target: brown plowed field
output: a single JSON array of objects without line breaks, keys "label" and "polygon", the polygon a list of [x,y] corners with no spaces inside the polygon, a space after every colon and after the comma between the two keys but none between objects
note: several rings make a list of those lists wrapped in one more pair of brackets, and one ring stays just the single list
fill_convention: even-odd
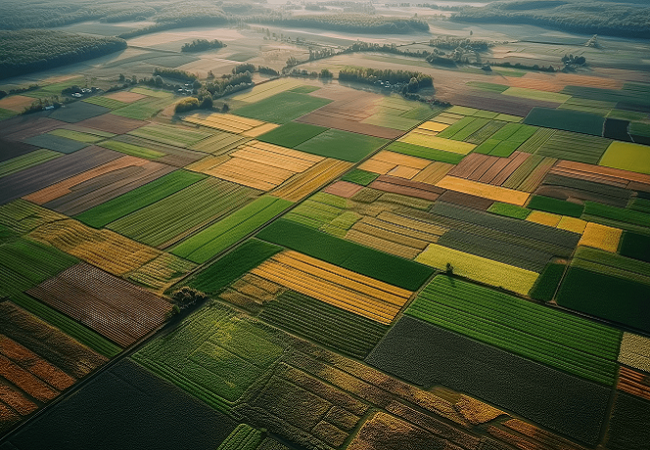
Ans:
[{"label": "brown plowed field", "polygon": [[164,322],[166,313],[171,309],[171,305],[160,298],[121,279],[115,277],[92,266],[83,263],[70,268],[53,278],[28,291],[28,293],[54,308],[81,322],[121,346],[126,347],[134,343]]},{"label": "brown plowed field", "polygon": [[127,118],[110,114],[105,114],[100,116],[91,118],[77,123],[77,125],[96,129],[116,134],[123,134],[148,124],[148,122]]}]

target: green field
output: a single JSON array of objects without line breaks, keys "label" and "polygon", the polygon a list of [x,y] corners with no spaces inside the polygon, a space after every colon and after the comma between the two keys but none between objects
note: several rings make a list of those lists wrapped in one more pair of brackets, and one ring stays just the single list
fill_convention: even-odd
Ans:
[{"label": "green field", "polygon": [[474,87],[479,89],[488,91],[492,92],[501,93],[510,88],[506,85],[484,82],[471,81],[466,83],[467,86]]},{"label": "green field", "polygon": [[112,110],[119,109],[128,105],[127,103],[123,102],[113,99],[101,96],[97,96],[91,97],[82,101],[92,104],[108,108]]},{"label": "green field", "polygon": [[354,169],[354,170],[344,175],[341,180],[350,182],[364,186],[368,185],[374,181],[379,175],[374,173],[365,171],[358,169]]},{"label": "green field", "polygon": [[212,133],[173,126],[158,124],[150,124],[136,129],[128,133],[128,134],[161,143],[179,147],[189,147],[212,135]]},{"label": "green field", "polygon": [[216,450],[256,450],[264,438],[261,431],[256,430],[250,426],[242,423],[238,425],[236,429],[219,445]]},{"label": "green field", "polygon": [[289,92],[293,92],[303,94],[308,94],[312,92],[316,91],[320,89],[320,87],[316,86],[302,85],[304,86],[298,86],[294,88],[289,90]]},{"label": "green field", "polygon": [[593,381],[608,385],[615,383],[618,367],[616,363],[622,332],[551,308],[532,303],[497,291],[445,276],[437,276],[420,294],[407,310],[407,314],[541,363]]},{"label": "green field", "polygon": [[505,203],[495,202],[488,208],[488,212],[504,216],[520,219],[525,219],[532,212],[529,209],[522,207]]},{"label": "green field", "polygon": [[508,123],[501,127],[489,138],[483,143],[477,147],[474,151],[478,153],[501,157],[508,157],[516,150],[536,133],[537,128],[522,124],[514,123]]},{"label": "green field", "polygon": [[645,284],[650,286],[650,264],[646,262],[597,249],[579,246],[575,253],[571,263],[571,267],[579,267],[588,270],[606,275],[610,275]]},{"label": "green field", "polygon": [[210,265],[205,268],[193,277],[187,284],[192,287],[213,296],[217,294],[224,288],[250,270],[258,266],[267,259],[283,250],[282,247],[258,240],[253,238],[248,240]]},{"label": "green field", "polygon": [[300,117],[312,111],[331,103],[331,100],[321,98],[294,92],[283,92],[275,95],[252,104],[246,105],[235,109],[234,113],[239,116],[271,122],[279,124],[284,124]]},{"label": "green field", "polygon": [[147,184],[102,204],[90,209],[75,217],[77,219],[88,225],[98,228],[103,227],[112,222],[135,211],[150,205],[195,183],[206,178],[206,175],[181,170],[177,170]]},{"label": "green field", "polygon": [[194,184],[159,201],[112,222],[107,228],[143,243],[153,246],[170,245],[171,241],[188,231],[207,224],[235,211],[248,201],[254,191],[243,186],[213,178],[207,178]]},{"label": "green field", "polygon": [[566,265],[557,263],[549,263],[543,270],[529,294],[531,298],[538,300],[547,302],[552,300],[565,272]]},{"label": "green field", "polygon": [[597,136],[602,136],[605,118],[598,115],[569,110],[559,110],[536,107],[531,110],[524,120],[525,124],[548,128],[552,128]]},{"label": "green field", "polygon": [[290,122],[257,137],[258,140],[269,143],[286,147],[293,148],[326,131],[328,128],[294,122]]},{"label": "green field", "polygon": [[650,213],[643,212],[624,208],[619,208],[594,202],[588,201],[585,204],[584,214],[586,220],[599,221],[602,219],[608,219],[607,225],[609,221],[613,221],[617,223],[619,227],[626,229],[626,224],[635,225],[641,227],[650,227]]},{"label": "green field", "polygon": [[0,108],[0,121],[3,120],[8,119],[12,117],[16,116],[19,114],[17,112]]},{"label": "green field", "polygon": [[57,129],[48,133],[48,134],[74,140],[80,142],[89,144],[98,142],[105,139],[105,137],[87,133],[64,129]]},{"label": "green field", "polygon": [[535,195],[530,198],[527,208],[534,210],[538,210],[573,217],[581,217],[585,206],[544,196]]},{"label": "green field", "polygon": [[[535,151],[535,155],[586,163],[589,164],[597,164],[601,157],[610,145],[612,140],[600,137],[566,131],[556,131],[549,136],[541,144],[537,143],[538,147]],[[531,138],[537,141],[540,136],[538,135]]]},{"label": "green field", "polygon": [[24,140],[26,142],[35,146],[55,151],[66,154],[72,153],[87,147],[89,144],[62,137],[49,134],[41,134]]},{"label": "green field", "polygon": [[650,146],[614,141],[607,149],[600,160],[599,164],[603,166],[627,170],[640,173],[650,174]]},{"label": "green field", "polygon": [[273,325],[348,355],[361,359],[365,357],[379,341],[387,330],[388,326],[333,306],[313,298],[292,291],[288,291],[266,305],[258,317],[263,320]]},{"label": "green field", "polygon": [[62,153],[45,149],[40,149],[11,159],[6,161],[0,162],[0,178],[11,174],[45,162],[62,156]]},{"label": "green field", "polygon": [[128,118],[139,120],[146,120],[154,116],[160,111],[171,104],[175,101],[173,97],[169,97],[158,98],[155,97],[143,99],[124,107],[114,111],[112,111],[112,114]]},{"label": "green field", "polygon": [[643,235],[625,231],[622,235],[619,248],[619,253],[624,256],[647,262],[650,262],[650,236]]},{"label": "green field", "polygon": [[161,339],[154,340],[131,357],[137,362],[164,379],[168,380],[219,411],[227,413],[231,407],[242,395],[284,352],[285,344],[268,328],[249,319],[239,317],[231,310],[216,304],[211,304],[189,317],[172,333]]},{"label": "green field", "polygon": [[380,138],[358,134],[340,130],[330,129],[306,141],[295,147],[295,149],[320,156],[352,162],[357,162],[363,159],[383,145],[388,142],[388,140]]},{"label": "green field", "polygon": [[295,250],[313,257],[378,280],[409,290],[417,290],[428,278],[433,272],[432,268],[347,241],[322,233],[305,226],[281,219],[272,223],[257,234],[257,238]]},{"label": "green field", "polygon": [[650,315],[650,286],[645,284],[622,278],[603,274],[578,267],[570,267],[560,287],[556,300],[559,305],[606,320],[618,323],[650,333],[650,324],[647,319]]},{"label": "green field", "polygon": [[385,149],[398,153],[430,160],[452,164],[458,164],[467,155],[449,152],[426,147],[403,142],[397,142],[397,141],[388,145]]},{"label": "green field", "polygon": [[174,247],[170,253],[197,263],[203,263],[243,238],[292,205],[289,201],[267,195],[260,198],[229,216],[212,225]]},{"label": "green field", "polygon": [[165,153],[139,146],[114,140],[110,140],[100,143],[99,146],[123,153],[127,155],[148,159],[154,160],[165,156]]}]

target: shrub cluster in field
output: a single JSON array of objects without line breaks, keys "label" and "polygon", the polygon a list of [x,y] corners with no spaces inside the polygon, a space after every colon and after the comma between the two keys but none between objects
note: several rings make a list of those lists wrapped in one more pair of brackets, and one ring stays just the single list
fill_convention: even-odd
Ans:
[{"label": "shrub cluster in field", "polygon": [[209,41],[205,39],[197,39],[189,43],[185,43],[181,48],[181,52],[198,52],[226,47],[227,45],[221,41],[217,40]]}]

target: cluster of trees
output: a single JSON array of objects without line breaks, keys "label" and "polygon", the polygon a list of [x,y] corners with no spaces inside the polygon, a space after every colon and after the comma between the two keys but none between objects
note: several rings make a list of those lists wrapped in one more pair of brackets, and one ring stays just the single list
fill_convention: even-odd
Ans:
[{"label": "cluster of trees", "polygon": [[147,6],[137,5],[130,5],[130,7],[120,10],[117,12],[101,17],[100,22],[112,23],[128,21],[145,20],[156,14],[156,9]]},{"label": "cluster of trees", "polygon": [[319,72],[313,71],[310,72],[306,70],[293,69],[288,75],[293,77],[310,78],[315,79],[319,78],[325,80],[331,79],[335,76],[331,71],[327,69],[323,69]]},{"label": "cluster of trees", "polygon": [[199,99],[201,99],[201,95],[205,96],[207,91],[213,99],[216,99],[248,88],[253,86],[252,73],[247,71],[243,73],[228,74],[208,82],[198,91]]},{"label": "cluster of trees", "polygon": [[252,22],[282,26],[292,26],[351,32],[366,33],[399,34],[418,32],[426,32],[430,29],[427,22],[415,18],[407,19],[361,14],[341,14],[307,15],[294,16],[277,14],[271,14],[262,16],[255,16],[248,19]]},{"label": "cluster of trees", "polygon": [[19,31],[0,31],[0,79],[48,69],[63,65],[77,62],[102,56],[125,49],[127,45],[123,39],[112,37],[100,37],[56,31],[50,31],[46,33],[36,30],[23,30]]},{"label": "cluster of trees", "polygon": [[550,27],[572,32],[641,38],[650,38],[650,8],[646,2],[641,2],[637,5],[629,4],[636,2],[628,0],[617,2],[582,0],[545,1],[533,0],[514,0],[512,1],[495,2],[481,7],[465,7],[452,16],[451,20],[466,22],[491,23],[504,23],[529,24]]},{"label": "cluster of trees", "polygon": [[153,69],[153,75],[162,77],[175,79],[187,82],[193,82],[198,79],[197,75],[188,72],[183,70],[178,69],[158,68]]},{"label": "cluster of trees", "polygon": [[399,70],[362,68],[344,68],[339,73],[339,80],[363,83],[376,85],[380,82],[406,86],[408,92],[414,92],[421,88],[433,87],[433,77],[420,72]]},{"label": "cluster of trees", "polygon": [[176,28],[202,26],[213,26],[224,25],[230,22],[228,18],[221,10],[204,11],[198,10],[191,10],[189,11],[171,11],[158,15],[154,17],[156,24],[146,27],[126,32],[119,35],[122,39],[127,39],[151,33],[163,31]]},{"label": "cluster of trees", "polygon": [[227,45],[221,41],[214,39],[216,40],[209,41],[205,39],[197,39],[189,43],[184,44],[181,48],[181,52],[200,52],[212,49],[225,48]]}]

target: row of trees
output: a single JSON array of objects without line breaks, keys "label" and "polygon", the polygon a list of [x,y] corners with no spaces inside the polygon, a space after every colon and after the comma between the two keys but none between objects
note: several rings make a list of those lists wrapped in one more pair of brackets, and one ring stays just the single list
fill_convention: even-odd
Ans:
[{"label": "row of trees", "polygon": [[278,14],[251,17],[247,19],[251,22],[282,26],[292,26],[351,32],[366,33],[399,34],[406,34],[416,32],[428,32],[429,26],[425,21],[413,18],[407,19],[361,14],[340,14],[306,15],[295,16]]},{"label": "row of trees", "polygon": [[452,16],[452,20],[465,22],[529,24],[550,27],[572,32],[641,38],[650,38],[650,7],[646,4],[631,5],[632,1],[611,2],[584,0],[563,1],[555,2],[541,2],[537,0],[513,0],[515,1],[496,2],[480,7],[466,7]]},{"label": "row of trees", "polygon": [[339,81],[346,81],[357,82],[367,84],[389,83],[392,85],[407,85],[408,92],[414,92],[421,88],[426,88],[433,87],[433,78],[429,75],[420,72],[399,70],[362,68],[344,68],[339,73]]},{"label": "row of trees", "polygon": [[125,49],[127,45],[123,39],[112,37],[100,37],[56,31],[45,32],[37,30],[23,30],[19,31],[0,31],[0,79],[7,78],[32,72],[45,70],[59,66],[102,56]]}]

